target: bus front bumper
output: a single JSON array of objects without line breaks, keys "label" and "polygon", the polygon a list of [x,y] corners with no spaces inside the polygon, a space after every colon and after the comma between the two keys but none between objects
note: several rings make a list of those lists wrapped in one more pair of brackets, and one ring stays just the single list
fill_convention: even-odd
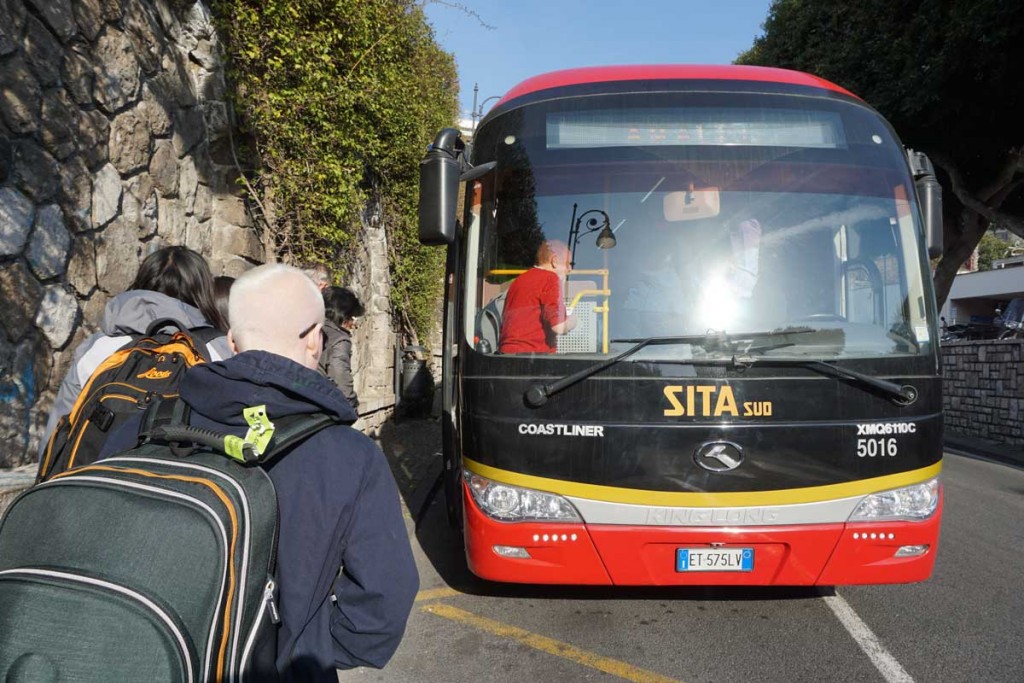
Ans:
[{"label": "bus front bumper", "polygon": [[[935,514],[920,522],[894,521],[743,527],[704,527],[605,525],[578,523],[504,523],[488,517],[477,507],[467,487],[463,489],[467,565],[476,575],[489,580],[513,583],[595,585],[832,585],[913,583],[929,579],[934,568],[942,509],[941,497]],[[753,550],[752,567],[741,571],[676,571],[679,549],[740,548]],[[509,552],[529,555],[525,557],[508,557]]]}]

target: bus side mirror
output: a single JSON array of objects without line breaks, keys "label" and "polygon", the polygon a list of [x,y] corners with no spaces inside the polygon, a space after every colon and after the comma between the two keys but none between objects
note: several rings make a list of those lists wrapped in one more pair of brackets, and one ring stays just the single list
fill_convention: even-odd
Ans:
[{"label": "bus side mirror", "polygon": [[943,237],[941,187],[935,175],[933,165],[925,154],[911,150],[907,150],[910,163],[921,208],[925,238],[929,258],[935,258],[943,254]]},{"label": "bus side mirror", "polygon": [[419,241],[425,245],[444,245],[452,243],[455,237],[458,194],[461,168],[460,156],[463,146],[458,130],[447,128],[439,132],[420,165],[419,224]]}]

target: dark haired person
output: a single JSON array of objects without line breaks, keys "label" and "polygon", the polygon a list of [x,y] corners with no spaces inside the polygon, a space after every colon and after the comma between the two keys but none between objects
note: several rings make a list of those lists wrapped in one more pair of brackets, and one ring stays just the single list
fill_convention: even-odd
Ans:
[{"label": "dark haired person", "polygon": [[[99,332],[85,339],[74,351],[72,360],[54,401],[40,445],[40,454],[44,453],[48,441],[61,417],[70,412],[89,377],[111,355],[132,341],[132,335],[144,335],[152,322],[162,319],[171,319],[184,329],[212,328],[223,331],[228,328],[217,308],[214,296],[213,278],[206,260],[196,252],[182,245],[160,248],[145,258],[129,290],[113,298],[107,303]],[[207,343],[207,353],[211,360],[220,360],[232,355],[225,336],[220,335]]]},{"label": "dark haired person", "polygon": [[365,313],[362,304],[352,291],[344,287],[329,286],[322,291],[325,305],[324,347],[319,366],[320,370],[337,385],[351,405],[354,411],[358,413],[358,397],[354,389],[354,382],[351,365],[352,347],[351,334],[357,323],[357,319]]},{"label": "dark haired person", "polygon": [[229,326],[229,304],[228,306],[230,289],[236,278],[229,276],[216,276],[214,279],[214,296],[216,305],[226,327],[218,328],[226,334]]}]

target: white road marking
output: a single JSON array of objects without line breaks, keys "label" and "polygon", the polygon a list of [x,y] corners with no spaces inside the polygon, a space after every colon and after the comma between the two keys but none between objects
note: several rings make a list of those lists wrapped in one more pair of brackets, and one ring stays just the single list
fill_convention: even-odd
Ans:
[{"label": "white road marking", "polygon": [[822,597],[826,603],[860,647],[870,659],[876,668],[889,683],[913,683],[913,679],[900,664],[887,650],[871,630],[860,618],[849,604],[838,594]]}]

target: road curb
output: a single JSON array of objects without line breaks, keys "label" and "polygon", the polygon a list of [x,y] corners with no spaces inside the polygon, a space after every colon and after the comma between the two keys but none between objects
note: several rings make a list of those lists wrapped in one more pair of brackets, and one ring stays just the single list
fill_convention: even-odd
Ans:
[{"label": "road curb", "polygon": [[945,451],[962,456],[994,461],[1020,468],[1024,468],[1024,446],[1019,446],[994,442],[979,438],[960,434],[946,432],[943,445]]}]

